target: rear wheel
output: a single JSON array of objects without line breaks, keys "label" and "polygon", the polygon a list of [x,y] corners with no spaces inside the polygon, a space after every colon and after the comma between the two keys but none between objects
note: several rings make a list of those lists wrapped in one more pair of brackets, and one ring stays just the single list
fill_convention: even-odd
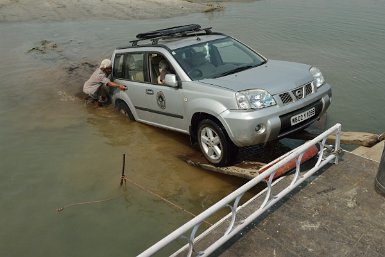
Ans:
[{"label": "rear wheel", "polygon": [[128,117],[129,120],[135,120],[135,119],[130,109],[127,105],[127,104],[122,101],[118,101],[115,103],[115,107],[119,112]]},{"label": "rear wheel", "polygon": [[229,165],[233,158],[233,154],[235,149],[236,148],[228,137],[224,128],[220,126],[215,122],[209,119],[205,119],[200,122],[198,127],[197,136],[199,145],[202,152],[206,159],[211,163],[216,166],[224,166]]}]

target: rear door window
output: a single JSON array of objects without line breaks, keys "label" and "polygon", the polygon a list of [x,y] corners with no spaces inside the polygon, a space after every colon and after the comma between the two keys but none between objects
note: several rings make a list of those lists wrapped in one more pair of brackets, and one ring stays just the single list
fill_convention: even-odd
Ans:
[{"label": "rear door window", "polygon": [[145,78],[144,59],[144,54],[142,53],[128,53],[125,65],[125,78],[132,81],[145,82]]}]

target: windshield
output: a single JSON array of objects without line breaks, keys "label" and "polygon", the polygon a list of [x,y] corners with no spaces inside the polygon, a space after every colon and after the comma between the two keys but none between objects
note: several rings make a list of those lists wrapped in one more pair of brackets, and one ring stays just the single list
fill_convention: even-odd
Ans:
[{"label": "windshield", "polygon": [[228,75],[258,66],[264,63],[267,61],[253,51],[237,41],[229,37],[221,39],[206,42],[174,50],[175,54],[174,55],[176,59],[189,77],[193,80],[198,80],[208,78],[216,78]]}]

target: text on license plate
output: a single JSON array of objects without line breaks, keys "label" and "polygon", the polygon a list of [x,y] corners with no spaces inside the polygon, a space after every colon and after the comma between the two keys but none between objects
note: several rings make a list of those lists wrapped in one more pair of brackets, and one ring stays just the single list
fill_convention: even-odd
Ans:
[{"label": "text on license plate", "polygon": [[312,108],[308,110],[291,117],[291,126],[295,125],[314,116],[315,116],[315,107]]}]

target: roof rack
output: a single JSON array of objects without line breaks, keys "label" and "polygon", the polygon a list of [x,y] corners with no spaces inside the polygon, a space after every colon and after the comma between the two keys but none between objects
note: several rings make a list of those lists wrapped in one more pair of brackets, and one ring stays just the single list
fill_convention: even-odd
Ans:
[{"label": "roof rack", "polygon": [[202,34],[203,31],[205,35],[206,34],[210,34],[212,33],[211,29],[213,29],[211,27],[207,28],[201,28],[201,26],[197,24],[189,24],[187,25],[177,26],[148,32],[142,33],[136,35],[137,40],[133,40],[129,42],[132,43],[132,46],[137,46],[139,41],[147,40],[151,40],[153,45],[156,45],[160,39],[170,38],[183,37],[187,36],[194,35]]}]

